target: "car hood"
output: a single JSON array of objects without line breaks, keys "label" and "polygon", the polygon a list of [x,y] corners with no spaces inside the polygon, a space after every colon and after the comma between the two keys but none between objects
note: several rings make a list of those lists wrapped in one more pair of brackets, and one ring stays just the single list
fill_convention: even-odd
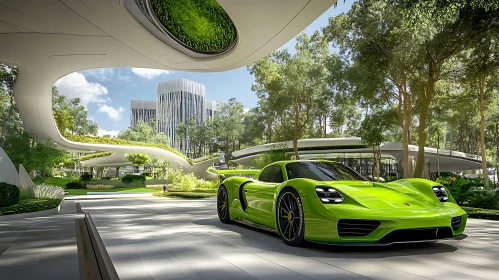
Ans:
[{"label": "car hood", "polygon": [[321,182],[334,188],[363,206],[370,209],[409,209],[413,210],[418,209],[431,209],[443,207],[443,204],[436,199],[432,199],[416,190],[401,184],[393,183],[375,183],[367,181],[331,181],[327,182]]}]

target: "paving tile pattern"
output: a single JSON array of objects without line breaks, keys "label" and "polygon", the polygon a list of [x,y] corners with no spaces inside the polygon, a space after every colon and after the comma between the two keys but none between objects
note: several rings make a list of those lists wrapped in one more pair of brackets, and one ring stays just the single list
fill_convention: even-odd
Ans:
[{"label": "paving tile pattern", "polygon": [[55,215],[53,216],[23,219],[16,221],[6,221],[0,222],[0,280],[49,279],[79,279],[79,275],[78,256],[75,233],[75,219],[77,215]]},{"label": "paving tile pattern", "polygon": [[499,279],[499,222],[484,220],[470,219],[466,233],[470,236],[465,240],[371,248],[341,247],[310,244],[300,248],[285,246],[277,235],[237,224],[225,225],[218,220],[215,200],[180,200],[164,198],[136,198],[81,201],[82,208],[91,214],[121,279],[273,279],[440,279]]}]

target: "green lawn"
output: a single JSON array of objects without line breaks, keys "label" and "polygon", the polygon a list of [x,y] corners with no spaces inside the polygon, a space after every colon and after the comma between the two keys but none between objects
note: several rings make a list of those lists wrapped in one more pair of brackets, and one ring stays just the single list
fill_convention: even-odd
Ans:
[{"label": "green lawn", "polygon": [[[60,177],[46,177],[45,182],[45,184],[49,185],[62,187],[65,188],[66,184],[72,181],[70,177],[58,178]],[[37,177],[33,182],[37,185],[43,184],[42,183],[42,181],[40,177]],[[79,180],[79,177],[73,177],[73,181],[75,181]]]},{"label": "green lawn", "polygon": [[86,195],[88,191],[89,192],[127,192],[148,193],[154,193],[161,192],[161,190],[157,190],[145,188],[144,186],[137,186],[133,187],[117,188],[112,189],[102,190],[98,190],[78,189],[67,189],[68,195]]}]

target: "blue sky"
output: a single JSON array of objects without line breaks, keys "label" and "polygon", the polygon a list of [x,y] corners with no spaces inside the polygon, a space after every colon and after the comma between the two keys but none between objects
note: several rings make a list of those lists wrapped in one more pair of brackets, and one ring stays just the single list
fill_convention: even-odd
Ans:
[{"label": "blue sky", "polygon": [[[206,97],[211,100],[226,102],[233,97],[243,104],[245,108],[251,108],[256,106],[258,101],[255,93],[251,91],[251,86],[255,79],[247,70],[245,66],[231,71],[212,73],[197,73],[157,70],[151,69],[111,68],[92,69],[73,73],[59,80],[56,85],[61,93],[69,97],[80,97],[87,108],[89,117],[98,124],[101,134],[115,134],[119,131],[126,129],[129,125],[130,99],[141,99],[152,100],[156,99],[156,87],[158,82],[176,78],[184,78],[206,85]],[[329,18],[349,10],[352,1],[345,2],[340,0],[336,8],[332,7],[328,10],[304,30],[307,34],[311,34],[315,31],[327,25]],[[280,48],[293,49],[296,41],[292,39]]]}]

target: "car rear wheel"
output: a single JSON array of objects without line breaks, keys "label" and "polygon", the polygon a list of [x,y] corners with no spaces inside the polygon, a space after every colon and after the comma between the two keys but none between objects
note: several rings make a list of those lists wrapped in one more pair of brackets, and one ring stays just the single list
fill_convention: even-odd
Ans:
[{"label": "car rear wheel", "polygon": [[217,204],[218,214],[220,221],[227,224],[232,222],[230,219],[229,206],[228,193],[226,187],[222,185],[219,188],[217,196]]},{"label": "car rear wheel", "polygon": [[304,218],[301,200],[297,192],[293,189],[286,189],[279,195],[277,206],[277,225],[278,231],[282,239],[287,245],[298,246],[302,244],[304,240]]}]

